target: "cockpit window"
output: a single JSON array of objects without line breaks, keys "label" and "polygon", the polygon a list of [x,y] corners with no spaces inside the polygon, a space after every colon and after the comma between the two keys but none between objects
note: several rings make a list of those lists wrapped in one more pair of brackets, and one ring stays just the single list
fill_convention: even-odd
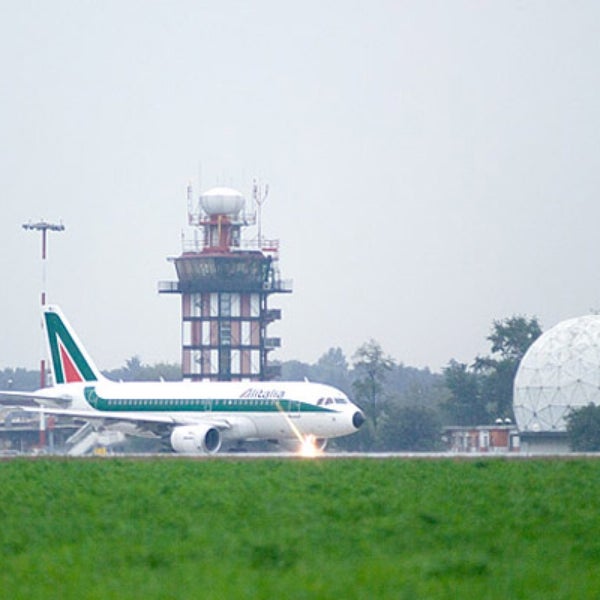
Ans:
[{"label": "cockpit window", "polygon": [[336,404],[346,404],[347,400],[343,398],[321,398],[316,402],[317,406],[330,406]]}]

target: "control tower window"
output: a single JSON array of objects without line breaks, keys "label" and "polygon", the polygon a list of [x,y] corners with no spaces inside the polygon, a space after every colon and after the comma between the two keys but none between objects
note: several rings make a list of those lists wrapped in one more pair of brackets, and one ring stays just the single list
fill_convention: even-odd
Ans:
[{"label": "control tower window", "polygon": [[220,293],[220,316],[231,316],[231,293]]},{"label": "control tower window", "polygon": [[220,344],[224,346],[231,346],[231,321],[220,321]]},{"label": "control tower window", "polygon": [[195,294],[191,294],[190,298],[191,310],[191,316],[198,317],[202,316],[202,298],[201,294],[197,293]]}]

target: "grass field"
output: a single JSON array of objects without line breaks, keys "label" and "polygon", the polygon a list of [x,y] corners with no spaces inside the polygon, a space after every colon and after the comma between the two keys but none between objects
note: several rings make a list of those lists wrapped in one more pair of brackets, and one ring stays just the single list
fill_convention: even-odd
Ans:
[{"label": "grass field", "polygon": [[477,598],[503,599],[600,598],[600,459],[542,460],[403,460],[351,459],[323,460],[250,460],[20,459],[0,462],[0,598],[34,598],[88,599],[159,598],[321,598],[360,599]]}]

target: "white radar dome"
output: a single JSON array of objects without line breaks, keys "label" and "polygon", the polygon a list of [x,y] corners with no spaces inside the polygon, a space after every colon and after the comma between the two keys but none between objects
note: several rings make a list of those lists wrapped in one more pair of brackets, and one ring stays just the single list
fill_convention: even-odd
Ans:
[{"label": "white radar dome", "polygon": [[200,195],[200,204],[205,213],[209,215],[236,215],[241,211],[244,206],[245,201],[243,195],[236,190],[230,188],[220,187],[209,189]]},{"label": "white radar dome", "polygon": [[592,403],[600,406],[600,315],[589,315],[563,321],[539,337],[529,349],[523,358],[516,374],[514,386],[514,411],[518,426],[521,431],[566,431],[565,418],[571,409],[579,408]]}]

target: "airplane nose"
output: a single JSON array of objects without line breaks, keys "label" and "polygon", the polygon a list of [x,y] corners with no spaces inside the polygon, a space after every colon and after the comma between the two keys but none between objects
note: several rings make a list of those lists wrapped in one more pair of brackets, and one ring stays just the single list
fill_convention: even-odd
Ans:
[{"label": "airplane nose", "polygon": [[361,411],[358,411],[354,413],[352,420],[353,426],[357,429],[358,429],[363,425],[366,420],[365,416],[364,415]]}]

